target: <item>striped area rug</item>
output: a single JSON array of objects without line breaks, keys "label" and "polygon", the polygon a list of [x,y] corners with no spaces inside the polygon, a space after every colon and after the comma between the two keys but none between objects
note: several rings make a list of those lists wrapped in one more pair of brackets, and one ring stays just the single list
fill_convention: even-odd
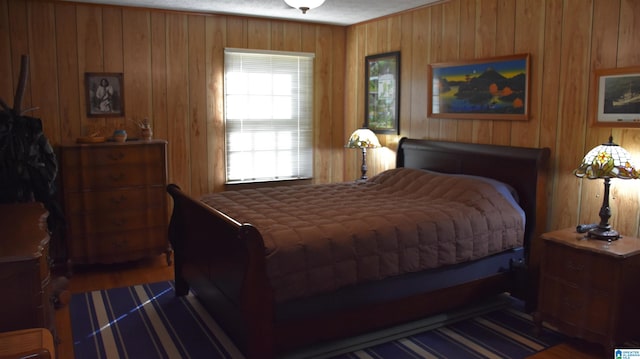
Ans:
[{"label": "striped area rug", "polygon": [[[168,358],[244,358],[241,354],[193,295],[174,297],[174,282],[160,282],[129,287],[90,292],[73,295],[70,305],[75,357],[79,359],[92,358],[120,358],[143,359]],[[372,341],[370,334],[365,341],[357,338],[288,354],[285,358],[322,358],[357,359],[374,358],[378,359],[415,358],[524,358],[564,340],[561,335],[547,328],[540,337],[533,336],[533,326],[530,316],[520,310],[521,302],[512,301],[505,307],[434,328],[393,339]],[[386,332],[380,336],[391,338]]]}]

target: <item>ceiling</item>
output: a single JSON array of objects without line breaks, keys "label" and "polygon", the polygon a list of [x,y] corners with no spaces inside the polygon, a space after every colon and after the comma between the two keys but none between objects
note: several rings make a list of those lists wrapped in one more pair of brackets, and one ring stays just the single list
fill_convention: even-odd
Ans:
[{"label": "ceiling", "polygon": [[62,0],[81,3],[107,4],[111,5],[141,7],[204,13],[215,13],[246,16],[272,18],[323,23],[346,26],[424,6],[430,4],[443,1],[441,0],[327,0],[323,5],[304,14],[300,10],[292,8],[285,4],[283,0]]}]

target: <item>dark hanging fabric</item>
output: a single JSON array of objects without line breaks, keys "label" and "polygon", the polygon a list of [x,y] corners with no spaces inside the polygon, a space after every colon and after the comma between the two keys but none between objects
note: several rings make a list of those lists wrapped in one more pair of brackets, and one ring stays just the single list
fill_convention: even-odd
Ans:
[{"label": "dark hanging fabric", "polygon": [[42,203],[49,212],[48,222],[49,230],[53,231],[64,223],[62,211],[56,198],[56,186],[55,182],[58,170],[58,164],[54,151],[43,131],[41,119],[25,116],[19,116],[10,111],[1,111],[0,116],[0,203],[8,203],[37,201]]}]

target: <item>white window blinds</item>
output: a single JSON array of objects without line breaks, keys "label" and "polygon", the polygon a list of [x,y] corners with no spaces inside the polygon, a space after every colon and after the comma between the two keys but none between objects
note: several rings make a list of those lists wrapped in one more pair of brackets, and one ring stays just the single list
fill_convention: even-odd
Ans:
[{"label": "white window blinds", "polygon": [[312,125],[313,83],[313,54],[270,52],[252,52],[245,50],[225,49],[225,102],[227,183],[311,178],[312,174],[313,144]]}]

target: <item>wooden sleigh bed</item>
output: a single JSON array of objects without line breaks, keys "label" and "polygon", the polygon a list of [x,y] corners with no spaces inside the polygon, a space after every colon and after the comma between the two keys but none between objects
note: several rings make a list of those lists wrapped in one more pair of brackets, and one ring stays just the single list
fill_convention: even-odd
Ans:
[{"label": "wooden sleigh bed", "polygon": [[[509,292],[525,300],[533,283],[527,283],[527,265],[532,241],[536,234],[536,213],[544,192],[542,188],[550,149],[541,149],[422,140],[403,138],[398,145],[396,171],[425,170],[441,173],[479,176],[500,181],[513,191],[524,216],[520,241],[481,257],[471,255],[470,259],[426,269],[412,267],[401,273],[373,276],[366,280],[345,281],[341,275],[336,285],[329,287],[325,276],[306,273],[302,278],[307,287],[298,292],[287,293],[291,277],[275,279],[273,273],[280,271],[281,267],[274,268],[274,252],[287,252],[274,243],[273,233],[266,235],[266,228],[230,216],[222,211],[216,203],[221,197],[190,198],[173,183],[166,188],[175,202],[168,233],[175,253],[176,295],[185,295],[191,289],[237,346],[249,358],[270,358],[311,344],[355,335],[454,309],[503,292]],[[292,223],[292,231],[302,235],[293,241],[305,242],[305,261],[299,261],[302,269],[315,259],[308,257],[309,249],[315,245],[307,242],[306,234]],[[404,254],[389,257],[394,265],[401,267],[412,257],[413,250],[405,250]],[[378,185],[368,183],[320,185],[346,191],[359,190],[351,187]],[[346,256],[367,252],[366,245],[347,252]],[[302,199],[298,204],[300,212],[312,211],[313,205],[306,206]],[[381,245],[371,250],[380,258],[386,258]],[[330,226],[349,216],[338,215],[325,225]],[[436,183],[455,182],[451,178],[438,178]],[[264,196],[279,190],[253,191]],[[383,182],[386,176],[374,176],[373,181]],[[261,214],[261,203],[255,203],[257,215]],[[409,190],[413,187],[409,184],[395,185]],[[270,218],[262,218],[256,222],[265,223]],[[372,220],[371,226],[377,225],[378,220]],[[325,289],[313,292],[318,286]],[[409,216],[398,212],[404,218]]]}]

